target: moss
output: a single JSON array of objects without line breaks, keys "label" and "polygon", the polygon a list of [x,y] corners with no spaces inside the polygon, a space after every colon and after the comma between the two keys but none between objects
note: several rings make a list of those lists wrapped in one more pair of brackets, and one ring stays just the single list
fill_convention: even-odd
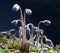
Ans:
[{"label": "moss", "polygon": [[13,53],[7,48],[3,49],[1,48],[0,47],[0,52],[3,53]]}]

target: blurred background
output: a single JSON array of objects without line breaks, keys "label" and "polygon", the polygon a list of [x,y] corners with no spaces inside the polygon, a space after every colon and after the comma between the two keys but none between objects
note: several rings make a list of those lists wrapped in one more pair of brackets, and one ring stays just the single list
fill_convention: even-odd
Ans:
[{"label": "blurred background", "polygon": [[11,23],[12,20],[16,19],[20,19],[20,15],[19,11],[17,12],[13,12],[12,10],[12,6],[17,3],[18,4],[20,5],[23,11],[24,11],[25,8],[30,8],[32,11],[32,15],[30,16],[25,16],[28,18],[26,20],[27,24],[30,22],[34,24],[36,27],[38,23],[38,22],[42,20],[45,20],[46,19],[51,21],[52,22],[51,25],[47,26],[46,26],[43,24],[42,23],[40,27],[43,29],[44,29],[45,32],[44,33],[48,38],[52,40],[55,45],[58,44],[60,44],[60,0],[0,0],[0,31],[8,30],[14,28],[17,30],[20,25],[15,26],[12,24]]}]

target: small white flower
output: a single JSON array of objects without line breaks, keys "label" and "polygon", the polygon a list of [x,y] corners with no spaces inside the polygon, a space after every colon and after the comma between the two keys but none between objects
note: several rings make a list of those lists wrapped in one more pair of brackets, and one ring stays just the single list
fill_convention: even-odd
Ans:
[{"label": "small white flower", "polygon": [[32,13],[33,12],[29,9],[26,9],[26,13],[27,15],[31,15]]},{"label": "small white flower", "polygon": [[14,11],[18,11],[20,8],[21,7],[17,4],[15,4],[14,6],[13,4],[12,10]]}]

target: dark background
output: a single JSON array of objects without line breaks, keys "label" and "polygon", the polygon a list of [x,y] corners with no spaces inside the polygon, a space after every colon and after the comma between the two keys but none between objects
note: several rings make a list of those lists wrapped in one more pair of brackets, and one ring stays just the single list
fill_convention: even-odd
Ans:
[{"label": "dark background", "polygon": [[13,12],[12,10],[12,6],[16,3],[18,3],[21,7],[24,12],[25,7],[26,8],[30,8],[32,11],[33,12],[31,16],[27,16],[27,23],[31,22],[32,23],[36,26],[37,26],[38,22],[41,20],[47,19],[51,21],[52,22],[50,26],[46,26],[43,24],[41,24],[41,28],[45,30],[45,33],[44,34],[53,41],[54,44],[59,44],[60,42],[60,0],[0,0],[0,31],[8,30],[14,28],[16,28],[16,26],[13,26],[11,23],[11,21],[15,19],[19,19],[19,11],[17,12]]}]

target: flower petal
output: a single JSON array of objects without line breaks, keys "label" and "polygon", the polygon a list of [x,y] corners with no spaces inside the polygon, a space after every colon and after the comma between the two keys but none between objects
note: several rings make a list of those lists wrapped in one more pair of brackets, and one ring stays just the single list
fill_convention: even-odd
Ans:
[{"label": "flower petal", "polygon": [[20,8],[21,7],[17,4],[15,4],[14,6],[13,4],[12,10],[14,11],[18,11]]},{"label": "flower petal", "polygon": [[29,9],[26,9],[26,13],[27,15],[31,15],[32,13],[33,12]]}]

